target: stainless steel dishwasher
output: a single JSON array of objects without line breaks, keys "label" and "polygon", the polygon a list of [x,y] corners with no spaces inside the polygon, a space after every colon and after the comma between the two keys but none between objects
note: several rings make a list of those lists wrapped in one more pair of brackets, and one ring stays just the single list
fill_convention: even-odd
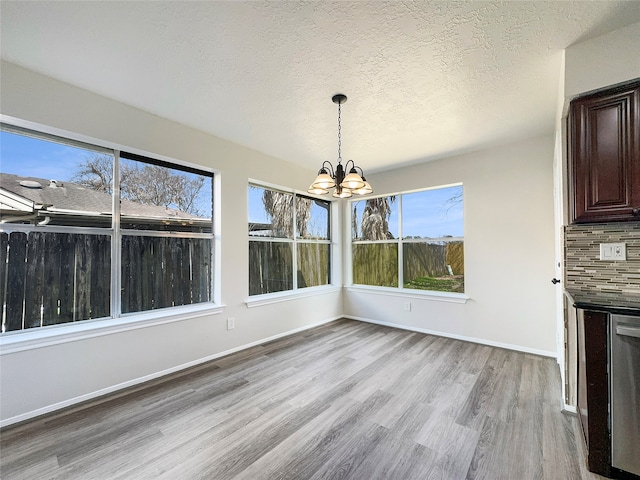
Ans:
[{"label": "stainless steel dishwasher", "polygon": [[610,381],[612,466],[640,476],[640,317],[621,315],[611,315],[610,346]]}]

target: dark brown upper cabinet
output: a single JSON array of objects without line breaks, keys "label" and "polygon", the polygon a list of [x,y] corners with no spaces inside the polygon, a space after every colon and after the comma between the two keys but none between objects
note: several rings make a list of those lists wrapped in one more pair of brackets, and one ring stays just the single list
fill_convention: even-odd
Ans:
[{"label": "dark brown upper cabinet", "polygon": [[640,221],[640,79],[578,98],[571,102],[569,115],[570,179],[570,214],[572,223]]}]

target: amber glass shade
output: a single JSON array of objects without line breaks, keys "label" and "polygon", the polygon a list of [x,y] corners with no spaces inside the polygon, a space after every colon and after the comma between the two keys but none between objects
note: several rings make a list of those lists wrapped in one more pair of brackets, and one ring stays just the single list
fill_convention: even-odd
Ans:
[{"label": "amber glass shade", "polygon": [[310,187],[326,190],[335,186],[335,181],[323,168],[320,172]]},{"label": "amber glass shade", "polygon": [[340,185],[341,187],[346,188],[353,190],[364,187],[365,183],[353,168],[348,175],[344,179]]},{"label": "amber glass shade", "polygon": [[321,195],[326,194],[329,192],[328,189],[325,189],[314,187],[312,184],[307,191],[308,193],[312,194]]},{"label": "amber glass shade", "polygon": [[353,190],[353,193],[360,195],[364,195],[369,194],[373,192],[373,190],[370,184],[364,179],[364,186],[360,188]]}]

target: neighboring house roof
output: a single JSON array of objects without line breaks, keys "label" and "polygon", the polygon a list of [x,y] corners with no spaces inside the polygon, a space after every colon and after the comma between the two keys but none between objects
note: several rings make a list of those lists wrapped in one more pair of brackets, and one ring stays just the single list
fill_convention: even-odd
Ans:
[{"label": "neighboring house roof", "polygon": [[[42,220],[46,217],[65,217],[78,216],[84,219],[91,218],[93,222],[110,221],[112,210],[112,196],[106,192],[96,191],[79,184],[4,173],[0,173],[0,211],[3,223],[15,221],[20,217],[21,221],[28,220],[27,216],[32,215],[34,221]],[[121,203],[121,218],[141,223],[186,224],[210,224],[211,219],[199,217],[183,211],[161,206],[143,204],[123,199]]]}]

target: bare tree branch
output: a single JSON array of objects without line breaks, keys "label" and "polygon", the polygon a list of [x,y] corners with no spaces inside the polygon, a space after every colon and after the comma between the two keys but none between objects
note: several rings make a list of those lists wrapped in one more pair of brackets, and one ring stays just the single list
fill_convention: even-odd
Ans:
[{"label": "bare tree branch", "polygon": [[[205,182],[205,177],[201,176],[190,178],[185,175],[174,173],[168,168],[160,166],[144,164],[137,162],[122,160],[120,166],[120,184],[121,198],[144,204],[162,206],[172,208],[198,216],[209,216],[210,212],[202,211],[197,201]],[[91,189],[113,194],[113,159],[110,155],[92,154],[79,167],[72,180]]]}]

